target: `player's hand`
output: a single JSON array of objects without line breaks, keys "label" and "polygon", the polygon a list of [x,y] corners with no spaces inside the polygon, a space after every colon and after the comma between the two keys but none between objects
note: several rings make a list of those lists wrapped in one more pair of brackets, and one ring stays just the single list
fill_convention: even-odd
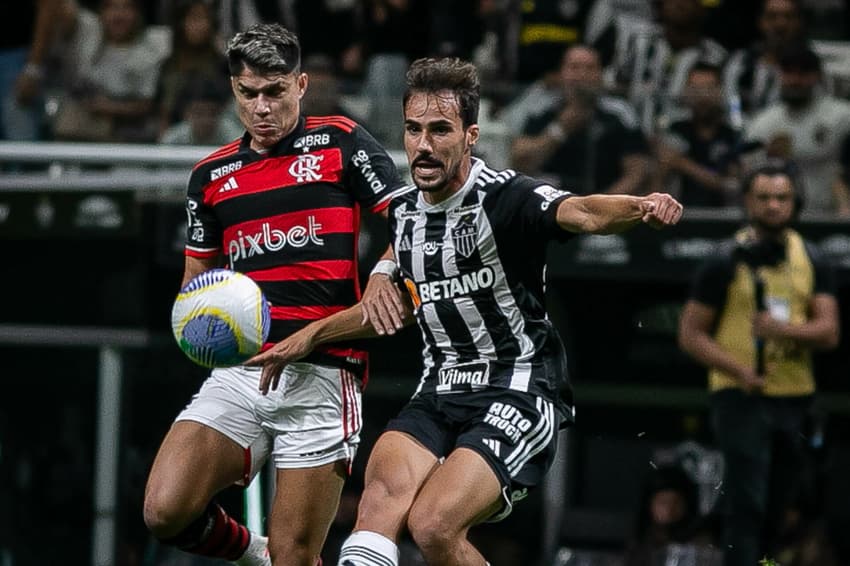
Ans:
[{"label": "player's hand", "polygon": [[404,310],[401,292],[388,275],[377,273],[371,276],[360,302],[363,313],[362,325],[371,323],[376,332],[380,335],[392,335],[403,327]]},{"label": "player's hand", "polygon": [[675,199],[670,195],[666,193],[653,193],[641,199],[640,207],[643,214],[642,221],[654,228],[658,229],[668,226],[675,225],[681,218],[683,210],[683,206]]},{"label": "player's hand", "polygon": [[259,390],[264,396],[271,390],[276,390],[279,384],[281,375],[287,364],[300,360],[310,354],[314,348],[313,333],[306,328],[304,328],[276,344],[271,348],[247,360],[244,365],[249,366],[262,366],[262,373],[259,385]]}]

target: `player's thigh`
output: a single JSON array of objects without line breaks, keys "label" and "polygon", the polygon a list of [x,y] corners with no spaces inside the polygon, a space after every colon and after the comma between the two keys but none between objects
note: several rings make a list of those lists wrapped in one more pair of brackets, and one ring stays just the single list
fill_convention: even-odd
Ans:
[{"label": "player's thigh", "polygon": [[431,475],[416,497],[409,516],[408,525],[415,538],[419,532],[432,533],[437,530],[450,534],[464,533],[471,526],[483,521],[497,512],[504,506],[501,482],[489,463],[478,452],[462,447],[455,450]]},{"label": "player's thigh", "polygon": [[192,515],[202,510],[217,492],[240,480],[244,470],[244,449],[222,433],[203,424],[192,421],[177,421],[167,434],[154,461],[148,480],[145,499],[146,515],[150,521],[165,520],[164,516],[158,519],[152,515],[164,515],[171,518],[182,511]]},{"label": "player's thigh", "polygon": [[406,524],[409,511],[420,488],[439,465],[437,455],[406,433],[391,430],[384,433],[375,444],[368,461],[365,476],[365,486],[360,502],[355,530],[367,530],[380,533],[396,541]]},{"label": "player's thigh", "polygon": [[256,370],[244,368],[215,369],[190,403],[177,417],[160,448],[152,468],[147,489],[148,503],[188,505],[193,502],[201,502],[204,506],[214,494],[233,483],[246,483],[261,466],[270,449],[269,438],[258,423],[254,411],[259,393],[257,389],[259,374]]},{"label": "player's thigh", "polygon": [[329,527],[335,517],[347,471],[345,461],[340,461],[319,466],[300,469],[277,469],[276,488],[273,504],[269,518],[269,535],[272,554],[277,556],[318,555],[324,543]]}]

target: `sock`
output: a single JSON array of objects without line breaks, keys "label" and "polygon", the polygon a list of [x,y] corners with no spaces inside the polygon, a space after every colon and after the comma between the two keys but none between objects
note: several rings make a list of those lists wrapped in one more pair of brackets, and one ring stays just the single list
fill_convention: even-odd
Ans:
[{"label": "sock", "polygon": [[399,556],[399,549],[392,540],[380,534],[369,531],[356,531],[347,538],[342,547],[339,559],[339,566],[398,566]]},{"label": "sock", "polygon": [[172,538],[163,542],[167,544],[171,544],[187,552],[203,556],[221,558],[232,561],[241,557],[247,548],[251,538],[249,531],[226,514],[224,510],[216,503],[211,503],[206,509],[203,514],[179,534]]}]

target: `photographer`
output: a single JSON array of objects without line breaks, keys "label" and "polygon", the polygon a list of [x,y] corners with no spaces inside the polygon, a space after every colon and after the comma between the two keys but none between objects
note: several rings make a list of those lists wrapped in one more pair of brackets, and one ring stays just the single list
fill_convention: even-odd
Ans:
[{"label": "photographer", "polygon": [[726,566],[752,566],[763,556],[784,512],[801,491],[805,457],[803,431],[815,390],[811,351],[834,348],[838,344],[839,327],[834,278],[826,262],[790,225],[802,206],[801,191],[792,168],[785,164],[764,166],[747,176],[742,189],[749,224],[735,235],[734,245],[710,260],[698,273],[679,325],[679,347],[708,368],[711,413],[715,440],[725,459],[723,544]]}]

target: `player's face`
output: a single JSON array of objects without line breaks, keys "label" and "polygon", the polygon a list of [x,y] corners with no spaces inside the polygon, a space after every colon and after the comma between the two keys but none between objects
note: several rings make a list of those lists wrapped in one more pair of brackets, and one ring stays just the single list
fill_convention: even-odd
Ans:
[{"label": "player's face", "polygon": [[437,93],[414,93],[408,100],[404,110],[405,123],[404,142],[413,181],[425,195],[426,200],[433,203],[443,201],[459,189],[467,179],[471,165],[471,148],[478,140],[478,126],[474,124],[464,128],[459,112],[459,104],[454,94],[449,91],[441,91]]},{"label": "player's face", "polygon": [[771,232],[780,231],[786,227],[792,219],[794,210],[794,189],[791,179],[786,175],[759,175],[753,180],[753,184],[745,198],[746,208],[751,221],[758,227]]},{"label": "player's face", "polygon": [[301,100],[307,87],[307,77],[305,73],[296,72],[285,74],[258,74],[248,67],[243,67],[242,73],[230,78],[240,120],[251,136],[251,148],[257,150],[265,149],[274,145],[295,128],[299,117]]}]

